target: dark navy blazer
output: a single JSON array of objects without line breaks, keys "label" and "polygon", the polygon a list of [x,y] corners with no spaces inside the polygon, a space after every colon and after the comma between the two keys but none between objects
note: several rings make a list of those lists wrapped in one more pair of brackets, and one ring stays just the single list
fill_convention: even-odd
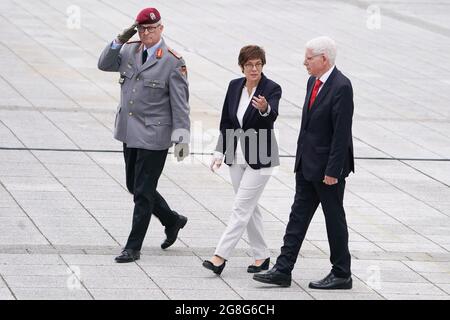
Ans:
[{"label": "dark navy blazer", "polygon": [[310,77],[307,84],[307,92],[304,104],[300,131],[297,144],[295,171],[300,170],[307,181],[322,181],[325,175],[337,178],[346,178],[350,171],[354,171],[354,161],[352,135],[352,119],[354,107],[352,86],[350,80],[341,73],[338,69],[334,69],[318,94],[309,111],[308,105],[316,77]]},{"label": "dark navy blazer", "polygon": [[243,89],[246,83],[246,77],[232,80],[229,85],[223,106],[220,124],[220,135],[216,150],[224,154],[226,164],[231,165],[235,156],[238,138],[240,139],[241,145],[245,160],[251,168],[257,169],[279,165],[279,155],[277,143],[273,129],[275,120],[277,119],[279,102],[281,98],[282,91],[279,85],[262,74],[262,76],[256,88],[254,96],[264,95],[270,107],[270,113],[266,116],[262,116],[259,111],[250,103],[244,115],[242,128],[240,125],[237,116],[237,112]]}]

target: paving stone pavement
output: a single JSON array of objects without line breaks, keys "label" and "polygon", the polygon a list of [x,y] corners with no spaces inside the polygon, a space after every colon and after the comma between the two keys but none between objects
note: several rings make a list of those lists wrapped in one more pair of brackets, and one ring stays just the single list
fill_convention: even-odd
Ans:
[{"label": "paving stone pavement", "polygon": [[[173,208],[190,218],[175,245],[163,252],[159,247],[164,235],[161,225],[153,218],[144,245],[142,259],[133,264],[119,265],[112,260],[126,241],[131,222],[132,199],[125,187],[121,144],[112,138],[113,119],[119,96],[117,75],[97,70],[97,59],[102,49],[115,35],[132,22],[137,12],[148,5],[148,1],[90,0],[1,0],[0,5],[0,26],[4,33],[0,41],[0,248],[0,299],[361,299],[450,299],[450,289],[450,46],[449,1],[307,1],[181,0],[152,2],[160,11],[164,21],[166,42],[185,57],[189,73],[192,125],[191,156],[179,164],[170,155],[158,188]],[[236,61],[239,48],[250,43],[262,45],[267,53],[266,74],[282,85],[283,93],[277,126],[282,157],[280,166],[269,182],[259,204],[264,216],[265,233],[273,261],[279,252],[294,193],[293,163],[307,76],[302,65],[304,42],[323,33],[333,37],[338,43],[337,66],[352,80],[355,95],[354,136],[357,173],[348,179],[345,203],[349,227],[354,289],[343,292],[324,292],[308,289],[308,281],[322,277],[329,272],[329,251],[322,211],[317,211],[293,273],[293,285],[289,288],[272,288],[253,281],[245,268],[252,260],[246,236],[239,242],[221,277],[212,276],[200,263],[212,254],[229,216],[234,196],[226,167],[213,174],[208,169],[210,154],[214,146],[223,98],[229,81],[241,75]]]}]

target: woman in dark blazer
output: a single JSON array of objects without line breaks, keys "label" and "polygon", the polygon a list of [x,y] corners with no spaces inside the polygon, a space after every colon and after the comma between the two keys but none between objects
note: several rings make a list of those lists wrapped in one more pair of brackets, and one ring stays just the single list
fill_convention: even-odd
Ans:
[{"label": "woman in dark blazer", "polygon": [[253,273],[268,269],[270,261],[269,251],[263,237],[263,219],[257,205],[259,199],[273,171],[273,167],[279,165],[278,147],[274,132],[274,123],[278,115],[278,107],[282,91],[279,85],[265,76],[261,71],[266,62],[264,50],[260,46],[250,45],[242,48],[239,55],[238,62],[245,77],[230,81],[223,106],[220,124],[220,136],[211,164],[211,170],[218,169],[224,160],[230,169],[230,174],[235,194],[231,217],[212,258],[203,262],[203,266],[217,274],[221,273],[232,251],[246,230],[255,261],[248,267],[247,271]]}]

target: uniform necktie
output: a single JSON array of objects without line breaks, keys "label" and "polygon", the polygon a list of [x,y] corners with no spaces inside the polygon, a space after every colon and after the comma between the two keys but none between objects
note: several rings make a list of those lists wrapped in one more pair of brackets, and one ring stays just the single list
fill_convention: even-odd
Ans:
[{"label": "uniform necktie", "polygon": [[144,64],[146,62],[148,54],[147,50],[144,49],[142,55],[142,64]]},{"label": "uniform necktie", "polygon": [[311,96],[308,108],[311,109],[311,107],[315,100],[318,93],[319,89],[322,84],[322,80],[321,82],[319,79],[317,79],[314,85]]}]

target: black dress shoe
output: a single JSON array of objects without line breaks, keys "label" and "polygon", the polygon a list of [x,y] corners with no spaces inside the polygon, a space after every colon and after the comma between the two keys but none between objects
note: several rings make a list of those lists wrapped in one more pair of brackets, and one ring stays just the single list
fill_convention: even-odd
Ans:
[{"label": "black dress shoe", "polygon": [[279,271],[278,271],[276,267],[273,267],[272,269],[265,273],[261,274],[257,274],[253,275],[253,279],[260,282],[269,284],[273,284],[278,285],[284,287],[289,287],[291,284],[291,275],[286,274]]},{"label": "black dress shoe", "polygon": [[352,287],[352,280],[351,276],[346,278],[341,278],[337,277],[332,273],[331,272],[323,279],[318,281],[314,281],[309,283],[309,288],[316,289],[351,289]]},{"label": "black dress shoe", "polygon": [[115,260],[118,263],[126,263],[135,261],[140,259],[140,251],[138,250],[128,249],[124,249],[119,256],[116,257]]},{"label": "black dress shoe", "polygon": [[176,240],[180,229],[182,229],[186,224],[188,219],[184,216],[180,215],[177,221],[173,226],[167,227],[165,229],[165,233],[167,238],[165,240],[161,245],[161,249],[166,249],[172,245]]},{"label": "black dress shoe", "polygon": [[247,269],[247,272],[250,273],[257,273],[262,271],[263,270],[268,270],[269,268],[270,261],[270,257],[266,259],[265,260],[260,266],[253,265],[249,265]]},{"label": "black dress shoe", "polygon": [[204,267],[208,269],[213,271],[215,274],[220,275],[222,272],[225,266],[226,262],[226,260],[219,266],[214,265],[211,261],[207,260],[206,260],[202,263],[203,267]]}]

